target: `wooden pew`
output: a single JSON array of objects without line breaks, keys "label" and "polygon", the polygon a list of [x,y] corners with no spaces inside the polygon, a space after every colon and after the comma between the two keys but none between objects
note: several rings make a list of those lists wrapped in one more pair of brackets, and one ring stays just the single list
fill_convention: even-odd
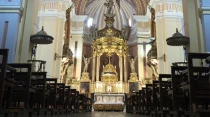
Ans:
[{"label": "wooden pew", "polygon": [[186,103],[187,101],[185,97],[184,96],[184,92],[182,90],[182,85],[183,79],[186,79],[183,77],[187,77],[184,75],[184,76],[180,73],[183,73],[181,72],[187,69],[187,66],[172,66],[171,69],[171,85],[172,87],[168,90],[168,94],[171,100],[172,104],[172,110],[170,111],[170,115],[173,116],[182,116],[183,114],[183,110],[184,110],[188,109],[186,107],[187,103]]},{"label": "wooden pew", "polygon": [[70,89],[71,94],[70,95],[70,106],[71,112],[76,112],[75,108],[76,106],[76,89]]},{"label": "wooden pew", "polygon": [[137,102],[137,98],[135,94],[132,95],[132,93],[130,97],[126,99],[126,112],[131,113],[135,113],[136,112],[136,108],[137,104],[136,106]]},{"label": "wooden pew", "polygon": [[66,100],[64,105],[66,110],[67,111],[65,112],[70,114],[71,112],[70,104],[71,106],[70,101],[71,99],[70,94],[71,96],[70,86],[65,86],[65,96]]},{"label": "wooden pew", "polygon": [[158,88],[159,84],[159,81],[153,80],[152,89],[152,98],[151,96],[152,106],[153,104],[151,111],[151,116],[155,116],[156,117],[158,113],[159,109],[159,102],[157,96],[158,91],[159,93],[159,86]]},{"label": "wooden pew", "polygon": [[57,94],[59,95],[58,99],[56,103],[57,107],[59,113],[61,114],[66,112],[65,104],[66,100],[65,93],[65,84],[63,83],[57,83],[57,87],[58,85],[57,90]]},{"label": "wooden pew", "polygon": [[146,84],[146,94],[145,98],[146,104],[146,109],[145,114],[146,116],[150,116],[151,115],[152,107],[152,105],[153,107],[151,98],[152,96],[152,84]]},{"label": "wooden pew", "polygon": [[[0,67],[0,113],[6,114],[5,115],[5,117],[8,116],[8,112],[10,107],[11,101],[11,96],[13,87],[15,83],[14,76],[14,74],[16,71],[17,70],[12,67],[8,65],[7,64],[8,57],[9,51],[8,49],[0,49],[1,62]],[[10,75],[7,74],[7,72],[10,72]]]},{"label": "wooden pew", "polygon": [[141,91],[140,99],[141,105],[140,111],[140,115],[145,115],[146,113],[146,89],[144,86]]},{"label": "wooden pew", "polygon": [[46,110],[45,106],[46,108],[45,103],[47,96],[49,96],[49,92],[46,88],[47,78],[46,79],[47,73],[48,72],[32,72],[32,75],[33,79],[36,79],[31,81],[31,82],[35,87],[36,85],[36,89],[33,99],[34,97],[33,102],[33,112],[37,113],[37,117],[38,116],[41,114],[39,113],[45,113],[46,116],[47,112],[47,108]]},{"label": "wooden pew", "polygon": [[167,79],[171,79],[171,74],[159,74],[159,91],[157,95],[157,97],[159,101],[159,108],[158,115],[164,117],[166,117],[169,113],[172,107],[172,105],[170,99],[168,95],[168,90],[171,86],[171,83],[167,81],[169,80]]},{"label": "wooden pew", "polygon": [[[188,68],[187,73],[186,73],[188,77],[187,81],[186,81],[182,83],[183,91],[185,92],[185,96],[189,101],[188,100],[189,105],[188,106],[188,110],[185,111],[185,116],[194,116],[205,117],[209,117],[210,115],[209,107],[210,103],[210,89],[209,84],[210,86],[208,71],[209,73],[209,67],[204,66],[204,59],[205,59],[210,56],[210,53],[188,53]],[[193,59],[194,60],[196,59],[200,59],[201,61],[201,65],[199,66],[194,65]]]},{"label": "wooden pew", "polygon": [[[17,73],[16,71],[14,78],[16,82],[13,89],[12,93],[12,97],[11,101],[13,106],[10,107],[10,112],[15,112],[15,114],[19,114],[24,111],[29,113],[29,116],[32,116],[33,109],[32,111],[33,105],[33,95],[35,92],[36,87],[32,86],[31,83],[32,78],[31,75],[32,72],[31,71],[32,65],[27,63],[11,63],[7,65],[14,67],[13,68],[17,69]],[[23,105],[23,106],[20,105],[22,101]],[[11,73],[6,73],[9,74]]]},{"label": "wooden pew", "polygon": [[46,83],[47,81],[46,86],[46,88],[49,92],[49,96],[47,96],[45,103],[45,108],[48,109],[46,110],[52,114],[50,115],[54,115],[54,112],[56,115],[58,111],[57,108],[57,104],[56,104],[59,97],[59,94],[57,92],[58,85],[57,84],[57,78],[46,78]]}]

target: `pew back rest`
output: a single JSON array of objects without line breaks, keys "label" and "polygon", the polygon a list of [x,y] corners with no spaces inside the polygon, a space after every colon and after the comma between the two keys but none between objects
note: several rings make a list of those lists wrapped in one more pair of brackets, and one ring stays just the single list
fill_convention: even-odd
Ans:
[{"label": "pew back rest", "polygon": [[26,63],[9,63],[8,65],[16,69],[17,73],[16,71],[14,78],[16,82],[15,85],[18,86],[26,86],[26,88],[29,88],[31,85],[31,74],[32,64]]}]

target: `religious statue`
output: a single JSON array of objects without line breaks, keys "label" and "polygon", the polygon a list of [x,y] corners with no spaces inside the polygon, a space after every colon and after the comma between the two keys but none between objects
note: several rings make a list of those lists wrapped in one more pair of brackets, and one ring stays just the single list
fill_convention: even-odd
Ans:
[{"label": "religious statue", "polygon": [[135,62],[137,58],[137,55],[135,58],[133,57],[130,59],[129,60],[130,63],[131,73],[136,73],[135,68]]},{"label": "religious statue", "polygon": [[157,64],[158,66],[158,61],[155,59],[150,59],[147,64],[148,66],[152,68],[153,74],[153,76],[154,80],[158,80],[158,69]]},{"label": "religious statue", "polygon": [[98,28],[94,27],[91,26],[90,28],[90,32],[89,37],[90,39],[95,40],[98,36]]},{"label": "religious statue", "polygon": [[153,8],[149,5],[149,7],[151,14],[151,37],[152,37],[156,38],[156,29],[155,16],[155,9]]},{"label": "religious statue", "polygon": [[70,69],[71,64],[73,64],[72,58],[68,57],[67,58],[63,58],[62,62],[61,63],[61,68],[62,66],[61,71],[61,82],[63,83],[67,83],[67,78],[70,78],[69,67]]},{"label": "religious statue", "polygon": [[131,31],[129,26],[125,26],[122,28],[122,32],[121,32],[124,40],[128,40],[130,35],[130,31]]},{"label": "religious statue", "polygon": [[83,60],[85,64],[83,72],[87,72],[88,67],[90,60],[92,57],[88,58],[87,59],[84,55],[83,58]]},{"label": "religious statue", "polygon": [[108,11],[107,14],[111,14],[112,6],[113,8],[114,4],[113,0],[105,0],[108,2],[103,4],[107,7]]}]

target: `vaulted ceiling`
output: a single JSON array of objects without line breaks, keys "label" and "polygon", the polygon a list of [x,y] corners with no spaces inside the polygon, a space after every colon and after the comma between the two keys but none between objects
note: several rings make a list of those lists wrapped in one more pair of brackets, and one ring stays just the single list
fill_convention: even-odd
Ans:
[{"label": "vaulted ceiling", "polygon": [[[147,4],[148,4],[150,0],[120,0],[122,4],[124,2],[122,1],[127,1],[133,8],[130,9],[135,9],[136,13],[136,15],[144,15],[146,14],[146,10]],[[99,4],[101,0],[75,0],[76,14],[79,15],[87,15],[85,11],[86,11],[86,7],[90,5],[90,4],[94,2],[99,2]]]},{"label": "vaulted ceiling", "polygon": [[[146,13],[147,5],[149,1],[150,0],[120,0],[120,9],[116,3],[115,2],[115,7],[113,7],[113,13],[116,14],[114,25],[114,27],[120,30],[121,30],[122,27],[128,25],[128,19],[131,19],[132,25],[131,36],[130,38],[136,37],[137,27],[137,23],[133,15],[145,15]],[[76,0],[75,2],[75,6],[76,14],[79,15],[89,15],[87,16],[93,18],[93,25],[99,29],[99,30],[104,28],[106,24],[105,24],[104,20],[105,18],[104,14],[106,14],[107,10],[106,6],[103,4],[109,0]],[[84,27],[84,32],[88,32],[88,27]],[[113,1],[116,2],[115,0]]]}]

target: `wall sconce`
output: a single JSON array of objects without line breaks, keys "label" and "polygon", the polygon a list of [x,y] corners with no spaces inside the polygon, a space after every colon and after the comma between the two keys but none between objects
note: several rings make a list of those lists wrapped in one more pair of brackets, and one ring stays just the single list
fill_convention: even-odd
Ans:
[{"label": "wall sconce", "polygon": [[62,56],[61,56],[56,53],[54,55],[54,61],[59,58],[62,58]]},{"label": "wall sconce", "polygon": [[166,59],[166,55],[164,54],[160,57],[156,59],[159,60],[164,60],[165,63]]}]

